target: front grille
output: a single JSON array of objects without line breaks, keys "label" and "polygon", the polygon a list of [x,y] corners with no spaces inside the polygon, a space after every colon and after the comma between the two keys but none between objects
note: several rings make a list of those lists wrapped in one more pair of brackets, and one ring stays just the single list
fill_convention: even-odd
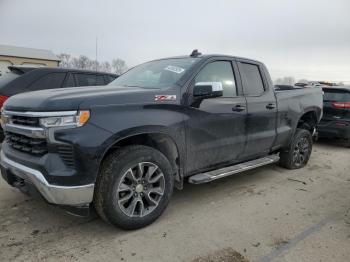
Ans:
[{"label": "front grille", "polygon": [[[48,134],[44,128],[40,126],[40,118],[38,114],[34,114],[26,115],[22,113],[15,114],[12,112],[8,117],[8,124],[5,125],[5,138],[8,145],[14,149],[34,156],[42,156],[48,153],[53,153],[58,154],[61,159],[67,168],[75,169],[75,160],[73,147],[71,145],[58,142],[50,142],[47,136]],[[26,134],[28,135],[22,135],[22,133]]]},{"label": "front grille", "polygon": [[67,167],[74,168],[75,168],[75,161],[73,147],[69,145],[59,145],[58,148],[58,152],[61,158]]},{"label": "front grille", "polygon": [[14,115],[11,118],[12,123],[14,124],[21,125],[25,126],[38,127],[40,126],[39,122],[39,118],[35,117],[22,116]]},{"label": "front grille", "polygon": [[46,139],[36,138],[32,138],[19,134],[10,132],[6,132],[6,142],[13,148],[22,152],[23,152],[38,156],[41,156],[47,153],[48,149]]}]

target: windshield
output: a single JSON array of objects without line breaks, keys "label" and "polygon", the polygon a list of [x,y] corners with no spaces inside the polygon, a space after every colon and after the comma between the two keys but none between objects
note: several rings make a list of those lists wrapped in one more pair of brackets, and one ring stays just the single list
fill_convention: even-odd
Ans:
[{"label": "windshield", "polygon": [[185,72],[198,61],[198,58],[175,58],[171,59],[167,59],[148,62],[135,67],[125,73],[109,84],[109,85],[122,86],[128,86],[146,88],[163,88],[171,86],[176,83]]}]

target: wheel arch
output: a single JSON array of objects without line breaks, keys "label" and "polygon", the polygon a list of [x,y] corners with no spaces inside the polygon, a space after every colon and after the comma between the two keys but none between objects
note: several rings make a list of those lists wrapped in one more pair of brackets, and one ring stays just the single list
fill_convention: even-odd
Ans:
[{"label": "wheel arch", "polygon": [[308,110],[303,112],[303,113],[298,120],[294,133],[295,133],[297,128],[305,129],[309,131],[312,135],[316,127],[319,120],[318,114],[317,110],[311,108],[311,109]]},{"label": "wheel arch", "polygon": [[158,131],[138,132],[133,132],[127,135],[121,136],[109,143],[109,145],[101,155],[99,163],[102,163],[106,158],[110,154],[114,151],[123,147],[131,145],[143,145],[151,147],[156,149],[166,156],[169,161],[171,165],[175,181],[175,185],[178,189],[182,189],[183,179],[183,172],[182,165],[183,161],[181,158],[180,149],[178,144],[173,136],[166,132],[157,130]]}]

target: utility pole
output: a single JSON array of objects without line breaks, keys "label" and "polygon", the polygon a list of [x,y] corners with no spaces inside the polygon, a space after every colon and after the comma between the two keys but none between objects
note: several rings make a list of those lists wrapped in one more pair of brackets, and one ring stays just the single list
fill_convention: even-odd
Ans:
[{"label": "utility pole", "polygon": [[98,39],[96,35],[96,40],[95,47],[96,51],[95,49],[95,67],[96,73],[98,71],[97,64],[98,50]]}]

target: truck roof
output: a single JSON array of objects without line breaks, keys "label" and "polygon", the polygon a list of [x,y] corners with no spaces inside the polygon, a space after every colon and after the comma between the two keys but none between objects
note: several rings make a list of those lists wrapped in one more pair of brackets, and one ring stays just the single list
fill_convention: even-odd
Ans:
[{"label": "truck roof", "polygon": [[247,58],[238,56],[227,55],[221,54],[204,54],[206,55],[190,56],[186,55],[178,56],[169,57],[157,59],[153,60],[153,61],[169,59],[189,58],[191,57],[193,58],[208,59],[214,57],[225,57],[235,59],[241,59],[252,62],[253,63],[259,63],[259,64],[263,63],[257,60]]}]

